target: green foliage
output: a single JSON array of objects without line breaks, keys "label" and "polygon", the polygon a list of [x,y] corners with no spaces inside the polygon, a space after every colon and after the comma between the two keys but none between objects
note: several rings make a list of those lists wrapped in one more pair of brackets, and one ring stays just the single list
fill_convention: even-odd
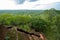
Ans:
[{"label": "green foliage", "polygon": [[[58,31],[59,31],[60,30],[59,26],[60,24],[59,20],[60,22],[60,13],[58,12],[56,11],[58,10],[52,9],[48,10],[47,10],[42,13],[42,15],[40,15],[41,19],[45,20],[48,24],[48,25],[47,29],[49,27],[48,31],[46,33],[47,38],[50,40],[59,40],[60,38],[59,34],[60,34]],[[59,30],[58,29],[59,27]]]},{"label": "green foliage", "polygon": [[40,19],[40,17],[35,17],[37,18],[32,18],[31,23],[32,24],[31,28],[35,29],[37,31],[41,32],[45,32],[47,29],[47,22],[43,21],[45,20]]},{"label": "green foliage", "polygon": [[[0,25],[12,25],[20,28],[27,31],[31,31],[31,29],[35,29],[35,31],[42,32],[45,34],[48,39],[49,40],[59,40],[60,38],[60,11],[59,10],[51,9],[50,10],[46,10],[41,13],[42,14],[37,14],[37,12],[30,12],[32,14],[29,14],[26,12],[27,13],[22,15],[18,14],[20,15],[16,14],[1,14],[0,17]],[[35,13],[36,15],[33,14]],[[38,13],[39,13],[39,12],[38,11]]]},{"label": "green foliage", "polygon": [[11,17],[13,17],[12,14],[4,14],[0,15],[0,25],[10,25],[13,18]]}]

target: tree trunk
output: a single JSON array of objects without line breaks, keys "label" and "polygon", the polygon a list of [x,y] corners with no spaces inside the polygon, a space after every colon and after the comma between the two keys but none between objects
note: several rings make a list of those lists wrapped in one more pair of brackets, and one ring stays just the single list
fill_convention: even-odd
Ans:
[{"label": "tree trunk", "polygon": [[5,40],[6,28],[7,27],[1,26],[0,27],[0,40]]}]

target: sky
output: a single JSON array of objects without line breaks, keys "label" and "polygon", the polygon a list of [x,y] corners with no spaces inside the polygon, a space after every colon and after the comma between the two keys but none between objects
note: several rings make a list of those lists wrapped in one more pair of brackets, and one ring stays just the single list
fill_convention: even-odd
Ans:
[{"label": "sky", "polygon": [[0,0],[0,10],[43,10],[52,8],[59,9],[60,9],[60,0]]}]

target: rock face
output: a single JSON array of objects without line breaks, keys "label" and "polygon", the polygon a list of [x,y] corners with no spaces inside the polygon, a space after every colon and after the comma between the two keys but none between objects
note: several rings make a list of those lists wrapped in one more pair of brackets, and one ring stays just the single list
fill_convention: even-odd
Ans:
[{"label": "rock face", "polygon": [[5,40],[6,28],[7,27],[1,26],[0,27],[0,40]]},{"label": "rock face", "polygon": [[[45,35],[42,33],[36,32],[34,30],[29,33],[37,34],[35,35],[31,35],[30,35],[23,32],[19,32],[20,36],[21,39],[19,40],[46,40]],[[38,35],[41,37],[35,36]]]},{"label": "rock face", "polygon": [[10,39],[8,40],[18,40],[18,32],[16,28],[17,27],[14,27],[10,29],[9,28],[6,34],[6,37],[10,37],[6,40]]},{"label": "rock face", "polygon": [[24,32],[19,32],[20,36],[21,39],[19,40],[40,40],[40,38],[36,36],[23,33]]},{"label": "rock face", "polygon": [[[14,28],[8,29],[7,34],[8,37],[10,37],[9,40],[47,40],[45,36],[43,33],[37,32],[33,30],[31,32],[28,32],[28,33],[24,32],[24,30],[22,31],[21,30],[19,31],[15,27]],[[4,31],[3,29],[5,28],[0,28],[0,40],[5,40],[1,38],[4,38],[5,35],[4,35],[4,32],[6,32],[6,31]],[[35,35],[39,35],[39,37]],[[4,32],[2,32],[3,30]],[[31,33],[32,33],[32,36]],[[33,33],[35,33],[33,34]],[[1,31],[2,30],[2,31]],[[3,36],[2,36],[3,35]]]},{"label": "rock face", "polygon": [[21,40],[30,40],[29,37],[29,35],[22,32],[19,32],[20,36],[19,35],[20,39]]}]

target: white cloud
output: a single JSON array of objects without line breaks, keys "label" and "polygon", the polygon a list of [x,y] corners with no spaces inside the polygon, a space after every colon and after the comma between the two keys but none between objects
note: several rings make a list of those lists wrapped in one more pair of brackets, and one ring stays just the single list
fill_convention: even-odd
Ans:
[{"label": "white cloud", "polygon": [[60,2],[60,0],[39,0],[38,3],[43,4],[47,4],[56,2]]},{"label": "white cloud", "polygon": [[[38,9],[46,9],[50,7],[52,5],[47,5],[54,2],[60,2],[60,0],[39,0],[35,2],[29,2],[26,0],[24,4],[16,4],[14,0],[0,0],[0,10],[8,10],[6,9],[10,10],[14,10],[25,9],[34,9],[32,10],[36,9],[40,10]],[[39,4],[39,5],[38,6],[38,4]]]}]

